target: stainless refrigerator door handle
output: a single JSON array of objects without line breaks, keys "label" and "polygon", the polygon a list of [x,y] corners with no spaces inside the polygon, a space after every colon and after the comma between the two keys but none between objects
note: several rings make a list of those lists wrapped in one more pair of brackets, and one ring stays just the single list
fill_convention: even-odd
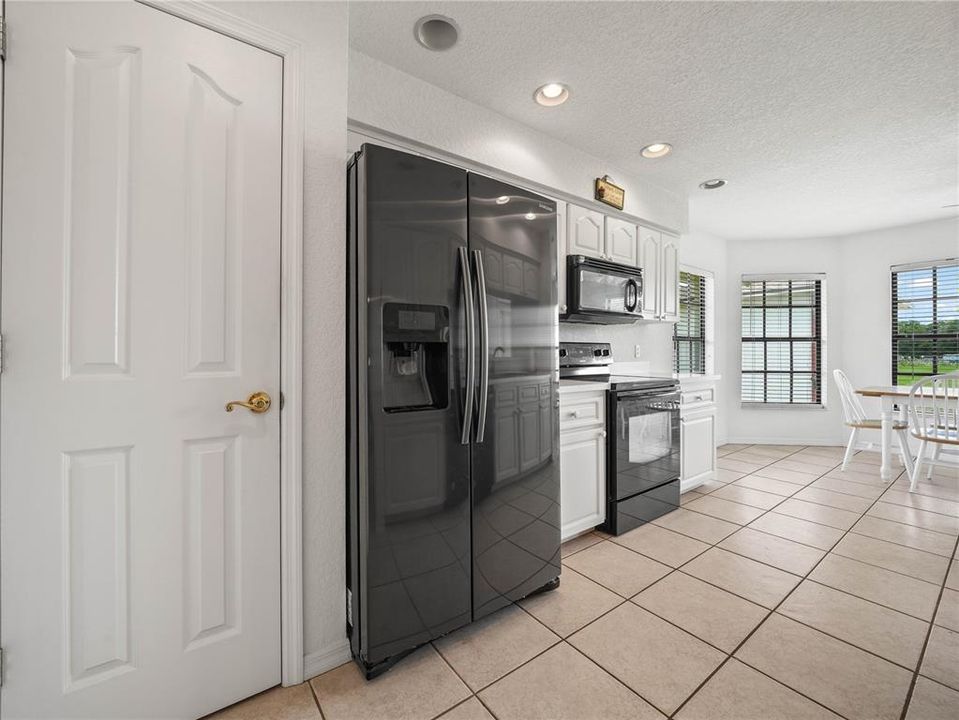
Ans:
[{"label": "stainless refrigerator door handle", "polygon": [[489,328],[487,295],[484,269],[481,250],[473,250],[477,279],[479,300],[480,340],[480,381],[476,442],[484,442],[489,386]]},{"label": "stainless refrigerator door handle", "polygon": [[465,307],[466,335],[466,393],[461,440],[461,444],[466,445],[470,444],[470,434],[472,422],[475,386],[476,382],[475,369],[475,320],[473,300],[473,289],[468,252],[465,247],[459,247],[460,268],[462,276]]}]

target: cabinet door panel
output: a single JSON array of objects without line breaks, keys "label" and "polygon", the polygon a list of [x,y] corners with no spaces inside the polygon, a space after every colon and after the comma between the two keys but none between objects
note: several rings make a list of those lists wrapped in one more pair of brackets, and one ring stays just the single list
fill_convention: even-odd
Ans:
[{"label": "cabinet door panel", "polygon": [[660,295],[661,288],[659,280],[661,269],[661,251],[662,235],[660,231],[639,225],[639,255],[638,262],[643,271],[644,291],[644,314],[647,319],[659,319],[662,311],[662,305]]},{"label": "cabinet door panel", "polygon": [[495,414],[495,470],[496,482],[501,481],[517,475],[520,471],[519,451],[518,408],[512,407],[498,408]]},{"label": "cabinet door panel", "polygon": [[606,254],[608,259],[614,262],[634,266],[638,265],[637,258],[638,251],[637,234],[637,226],[617,218],[607,217],[605,226],[606,246]]},{"label": "cabinet door panel", "polygon": [[601,430],[591,430],[582,432],[568,433],[561,438],[561,500],[562,540],[596,526],[605,520],[605,432]]},{"label": "cabinet door panel", "polygon": [[716,416],[714,408],[690,414],[681,420],[681,474],[683,491],[690,489],[715,476],[716,460],[715,427]]},{"label": "cabinet door panel", "polygon": [[605,258],[604,216],[601,213],[573,205],[568,205],[568,233],[567,237],[568,249],[568,254],[601,258]]},{"label": "cabinet door panel", "polygon": [[661,267],[662,290],[661,295],[662,301],[661,314],[664,320],[674,322],[678,320],[679,310],[679,237],[663,233],[662,238]]},{"label": "cabinet door panel", "polygon": [[540,422],[539,403],[521,405],[519,419],[519,449],[520,471],[525,472],[540,463]]}]

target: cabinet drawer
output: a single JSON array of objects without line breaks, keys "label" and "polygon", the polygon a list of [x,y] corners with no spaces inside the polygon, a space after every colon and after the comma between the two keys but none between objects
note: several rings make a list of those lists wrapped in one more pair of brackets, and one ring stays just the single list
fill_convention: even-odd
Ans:
[{"label": "cabinet drawer", "polygon": [[560,411],[560,432],[595,426],[601,426],[605,424],[605,394],[592,397],[578,397],[573,400],[561,400]]},{"label": "cabinet drawer", "polygon": [[701,388],[703,389],[683,391],[681,394],[681,403],[683,406],[698,405],[706,403],[711,403],[715,402],[715,392],[714,388]]}]

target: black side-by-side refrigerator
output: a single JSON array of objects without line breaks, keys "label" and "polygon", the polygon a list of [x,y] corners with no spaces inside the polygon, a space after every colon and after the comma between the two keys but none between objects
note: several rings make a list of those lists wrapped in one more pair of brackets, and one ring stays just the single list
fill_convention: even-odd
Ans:
[{"label": "black side-by-side refrigerator", "polygon": [[351,160],[348,171],[347,426],[347,628],[354,658],[369,679],[413,649],[540,590],[556,587],[560,572],[560,505],[558,423],[558,321],[556,287],[556,207],[551,200],[475,173],[415,155],[367,143]]}]

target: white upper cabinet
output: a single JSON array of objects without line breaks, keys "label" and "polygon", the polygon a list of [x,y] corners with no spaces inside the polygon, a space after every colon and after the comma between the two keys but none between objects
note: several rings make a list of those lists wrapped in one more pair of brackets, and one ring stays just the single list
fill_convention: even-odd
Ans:
[{"label": "white upper cabinet", "polygon": [[582,255],[596,258],[605,259],[604,214],[571,204],[568,207],[567,220],[568,224],[567,243],[567,253],[571,255]]},{"label": "white upper cabinet", "polygon": [[661,316],[660,283],[661,252],[662,232],[641,225],[637,227],[639,232],[638,253],[638,265],[643,271],[643,286],[644,316],[648,319],[658,320]]},{"label": "white upper cabinet", "polygon": [[619,218],[607,217],[605,225],[605,237],[606,259],[621,264],[637,266],[637,226]]},{"label": "white upper cabinet", "polygon": [[660,309],[661,319],[668,322],[677,322],[679,315],[679,237],[662,232],[661,271],[662,289],[661,293],[662,303]]}]

